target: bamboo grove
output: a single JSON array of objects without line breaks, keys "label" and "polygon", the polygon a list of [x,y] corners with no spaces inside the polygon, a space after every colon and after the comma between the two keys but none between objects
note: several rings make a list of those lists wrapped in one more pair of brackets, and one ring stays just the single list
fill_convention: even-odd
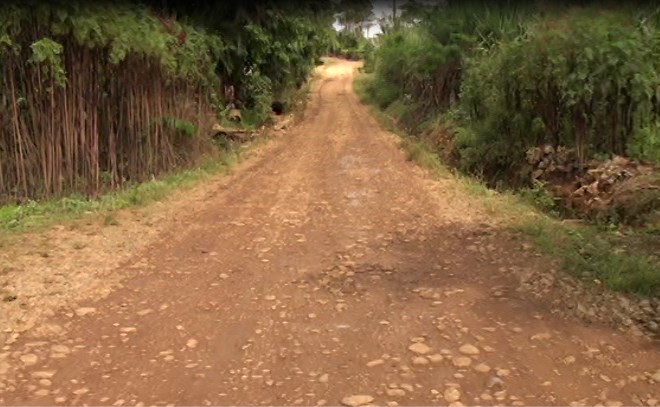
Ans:
[{"label": "bamboo grove", "polygon": [[474,2],[452,2],[446,7],[430,7],[399,30],[391,31],[381,38],[374,57],[374,82],[370,88],[374,98],[383,106],[398,109],[407,124],[420,130],[439,114],[457,125],[451,155],[457,165],[466,171],[509,182],[524,179],[524,174],[518,172],[528,148],[543,144],[574,147],[582,163],[598,154],[621,154],[648,161],[660,162],[660,133],[658,126],[660,116],[660,29],[657,9],[644,5],[578,5],[566,2],[560,6],[544,3],[530,4],[510,2],[506,3]]},{"label": "bamboo grove", "polygon": [[248,110],[256,112],[257,120],[263,120],[273,98],[281,96],[292,86],[300,86],[325,50],[325,34],[314,14],[301,7],[288,13],[280,7],[241,7],[239,2],[223,2],[224,14],[200,14],[182,2],[171,9],[158,2],[107,3],[65,2],[50,4],[34,1],[0,6],[0,204],[64,196],[75,193],[93,197],[108,190],[151,179],[174,169],[190,167],[220,148],[212,142],[211,127],[226,107],[223,85],[233,85]]},{"label": "bamboo grove", "polygon": [[[92,195],[127,182],[140,181],[175,167],[191,164],[205,147],[203,138],[197,136],[200,130],[209,129],[213,118],[212,100],[214,56],[222,47],[219,38],[184,27],[172,21],[162,21],[144,9],[128,6],[39,6],[35,10],[22,7],[5,8],[0,26],[2,30],[0,129],[0,191],[4,199],[60,196],[66,193],[81,192]],[[186,32],[185,41],[180,41],[180,32]]]}]

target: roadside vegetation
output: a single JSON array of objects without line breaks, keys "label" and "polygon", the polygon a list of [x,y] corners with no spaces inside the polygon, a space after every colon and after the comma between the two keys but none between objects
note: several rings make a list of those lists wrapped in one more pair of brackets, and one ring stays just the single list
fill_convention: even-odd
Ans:
[{"label": "roadside vegetation", "polygon": [[215,125],[255,131],[272,119],[271,103],[278,100],[289,113],[304,98],[310,74],[330,46],[334,10],[320,7],[320,2],[272,2],[268,3],[216,2],[203,6],[182,2],[139,1],[114,3],[29,1],[2,4],[0,14],[0,230],[23,230],[87,212],[107,211],[159,199],[179,186],[229,168],[245,148],[216,134]]},{"label": "roadside vegetation", "polygon": [[[567,271],[615,290],[660,297],[660,180],[659,83],[660,19],[656,9],[640,5],[585,5],[539,6],[477,2],[450,2],[449,7],[417,5],[414,16],[402,14],[399,29],[391,29],[377,39],[377,45],[355,86],[362,99],[379,110],[398,129],[406,133],[404,145],[412,159],[441,174],[453,173],[470,185],[468,189],[500,202],[499,211],[510,214],[511,226],[533,237],[543,250],[562,259]],[[494,194],[483,193],[477,182],[489,187]],[[530,204],[546,215],[530,210]]]},{"label": "roadside vegetation", "polygon": [[562,261],[563,269],[576,278],[591,284],[603,285],[610,289],[627,293],[653,297],[660,297],[660,260],[657,249],[658,240],[655,236],[619,225],[605,226],[584,222],[564,221],[555,213],[542,210],[536,200],[548,200],[547,191],[535,192],[530,189],[497,191],[488,187],[482,180],[466,174],[453,167],[447,165],[433,145],[403,129],[399,123],[399,117],[390,112],[382,110],[369,91],[371,78],[364,74],[356,79],[355,89],[364,102],[370,105],[379,121],[402,138],[402,148],[406,151],[408,159],[429,170],[433,176],[441,178],[451,177],[457,180],[466,191],[483,201],[485,206],[493,215],[503,219],[510,228],[530,237],[540,249]]},{"label": "roadside vegetation", "polygon": [[80,194],[72,194],[65,197],[38,201],[29,201],[23,204],[9,204],[0,208],[0,232],[17,232],[47,227],[55,223],[75,219],[86,214],[92,214],[106,216],[106,224],[113,225],[112,211],[147,204],[164,198],[174,191],[184,189],[193,186],[197,182],[212,176],[230,172],[233,166],[242,159],[247,147],[242,145],[232,145],[224,148],[211,159],[194,168],[172,172],[160,178],[144,182],[100,195],[97,199],[92,199]]}]

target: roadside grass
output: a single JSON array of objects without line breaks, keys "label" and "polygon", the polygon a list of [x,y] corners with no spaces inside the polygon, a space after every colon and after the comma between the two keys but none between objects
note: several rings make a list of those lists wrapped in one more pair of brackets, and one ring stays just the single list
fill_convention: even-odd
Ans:
[{"label": "roadside grass", "polygon": [[527,196],[506,192],[494,191],[478,180],[460,173],[444,165],[439,156],[424,141],[407,134],[397,127],[396,120],[387,110],[383,112],[369,87],[370,74],[360,74],[355,79],[354,88],[359,97],[370,109],[373,115],[381,125],[401,138],[401,147],[407,154],[407,158],[430,171],[436,178],[455,178],[458,187],[473,196],[479,197],[488,213],[501,219],[509,229],[529,237],[541,251],[560,260],[564,271],[577,278],[592,284],[602,285],[611,290],[648,297],[660,297],[660,253],[657,236],[642,231],[610,229],[583,222],[567,222],[541,211]]},{"label": "roadside grass", "polygon": [[220,151],[217,156],[207,160],[195,168],[176,171],[161,178],[127,187],[123,189],[105,194],[96,199],[91,199],[81,195],[71,195],[63,198],[36,202],[30,201],[21,205],[8,205],[0,207],[0,233],[22,232],[40,230],[61,222],[71,221],[90,214],[98,214],[105,216],[104,224],[110,226],[117,225],[118,221],[112,212],[124,208],[142,206],[152,202],[162,200],[170,195],[176,190],[185,190],[191,188],[199,182],[212,176],[230,173],[233,166],[242,160],[252,144],[259,143],[258,139],[248,145],[232,145]]}]

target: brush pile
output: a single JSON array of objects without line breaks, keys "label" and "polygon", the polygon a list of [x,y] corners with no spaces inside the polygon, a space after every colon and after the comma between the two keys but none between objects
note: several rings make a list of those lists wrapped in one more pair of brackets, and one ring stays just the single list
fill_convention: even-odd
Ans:
[{"label": "brush pile", "polygon": [[657,217],[660,206],[660,173],[657,168],[618,155],[608,160],[592,160],[586,163],[581,170],[574,150],[561,147],[555,148],[549,145],[533,148],[527,151],[527,162],[533,166],[532,179],[549,183],[552,192],[559,197],[569,209],[592,218],[610,218],[614,216],[619,220],[635,223]]}]

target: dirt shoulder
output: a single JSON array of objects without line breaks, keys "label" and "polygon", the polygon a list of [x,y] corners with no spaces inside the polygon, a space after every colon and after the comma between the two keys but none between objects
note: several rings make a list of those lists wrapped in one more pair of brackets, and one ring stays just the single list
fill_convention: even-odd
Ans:
[{"label": "dirt shoulder", "polygon": [[32,329],[34,334],[60,333],[62,328],[45,322],[60,308],[74,310],[81,301],[103,298],[122,285],[122,279],[133,277],[135,268],[139,266],[139,260],[133,260],[164,234],[179,230],[194,221],[196,215],[208,205],[211,196],[231,184],[236,177],[245,176],[277,147],[277,138],[285,134],[286,130],[263,132],[262,141],[252,145],[246,155],[246,159],[235,166],[230,174],[217,175],[189,189],[176,191],[163,200],[142,206],[113,211],[114,225],[109,225],[104,221],[107,214],[89,213],[76,220],[66,221],[45,230],[6,234],[0,237],[0,289],[6,300],[0,303],[0,342],[13,341],[22,333]]}]

